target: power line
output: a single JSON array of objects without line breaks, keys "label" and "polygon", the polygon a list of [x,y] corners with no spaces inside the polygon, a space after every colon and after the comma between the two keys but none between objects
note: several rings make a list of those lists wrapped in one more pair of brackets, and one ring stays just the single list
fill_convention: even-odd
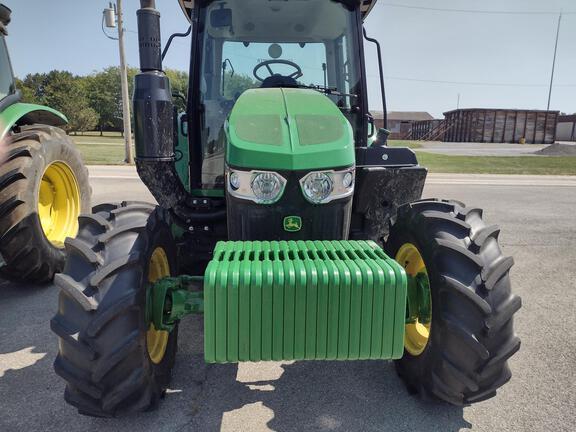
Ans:
[{"label": "power line", "polygon": [[[548,84],[537,84],[529,83],[531,84],[513,83],[491,82],[475,82],[459,81],[437,80],[426,79],[410,78],[390,76],[384,77],[388,80],[392,80],[413,82],[432,83],[440,84],[461,85],[481,86],[504,87],[548,87]],[[576,87],[576,84],[557,84],[553,87]],[[376,75],[367,75],[373,77]]]},{"label": "power line", "polygon": [[[441,12],[482,14],[505,15],[558,15],[559,12],[547,11],[510,11],[488,10],[462,9],[441,8],[437,8],[422,6],[416,6],[388,3],[382,3],[381,6],[387,7],[422,10],[428,11]],[[572,12],[563,12],[563,15],[576,15],[576,11]]]}]

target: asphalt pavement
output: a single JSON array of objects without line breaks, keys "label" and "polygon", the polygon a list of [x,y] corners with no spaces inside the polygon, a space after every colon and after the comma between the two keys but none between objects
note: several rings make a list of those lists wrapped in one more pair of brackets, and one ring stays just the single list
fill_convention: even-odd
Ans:
[{"label": "asphalt pavement", "polygon": [[[566,177],[433,175],[425,190],[425,197],[454,198],[485,209],[486,221],[502,226],[501,240],[505,253],[514,256],[516,263],[512,270],[513,290],[523,297],[523,307],[516,317],[516,330],[522,341],[521,351],[510,360],[514,378],[493,399],[465,408],[423,402],[409,395],[396,375],[392,364],[384,361],[267,363],[232,365],[204,365],[202,351],[202,320],[198,317],[186,318],[181,326],[179,350],[171,389],[157,411],[116,419],[96,419],[81,416],[63,401],[64,382],[54,374],[52,366],[57,350],[57,340],[48,327],[57,306],[57,291],[52,287],[19,286],[0,281],[0,431],[148,431],[398,431],[572,431],[576,429],[576,356],[573,348],[576,332],[576,177]],[[150,200],[150,196],[131,169],[120,167],[91,167],[95,203],[125,199]]]}]

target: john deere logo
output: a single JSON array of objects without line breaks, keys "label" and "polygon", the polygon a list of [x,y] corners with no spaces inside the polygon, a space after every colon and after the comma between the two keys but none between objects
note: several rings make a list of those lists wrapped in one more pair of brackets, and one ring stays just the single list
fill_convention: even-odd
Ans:
[{"label": "john deere logo", "polygon": [[301,217],[297,216],[289,216],[284,218],[284,230],[288,232],[297,232],[301,230],[302,226],[302,221]]}]

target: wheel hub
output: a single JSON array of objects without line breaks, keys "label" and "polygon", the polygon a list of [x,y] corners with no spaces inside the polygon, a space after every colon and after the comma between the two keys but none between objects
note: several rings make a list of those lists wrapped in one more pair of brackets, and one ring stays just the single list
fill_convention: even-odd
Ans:
[{"label": "wheel hub", "polygon": [[72,170],[65,162],[55,162],[47,167],[41,179],[38,195],[38,214],[41,226],[46,237],[55,247],[62,248],[67,237],[76,237],[78,230],[78,217],[80,213],[80,193],[78,183]]},{"label": "wheel hub", "polygon": [[425,263],[417,247],[410,243],[406,243],[401,247],[396,255],[396,261],[402,265],[410,279],[407,292],[407,316],[405,328],[405,348],[412,356],[418,356],[423,353],[428,343],[431,333],[432,317],[431,296],[430,285]]},{"label": "wheel hub", "polygon": [[[158,364],[163,360],[168,343],[169,336],[169,332],[167,331],[156,330],[154,324],[150,323],[146,336],[148,353],[150,358],[153,363]],[[148,281],[151,285],[163,278],[170,276],[170,267],[166,253],[164,249],[158,246],[153,252],[149,262]]]}]

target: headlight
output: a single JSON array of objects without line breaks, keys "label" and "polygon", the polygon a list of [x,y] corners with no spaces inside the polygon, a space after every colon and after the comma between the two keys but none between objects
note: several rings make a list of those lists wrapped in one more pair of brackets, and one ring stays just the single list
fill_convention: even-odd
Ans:
[{"label": "headlight", "polygon": [[332,180],[328,174],[323,172],[314,172],[306,176],[301,184],[306,198],[314,203],[323,203],[330,195],[334,188]]},{"label": "headlight", "polygon": [[300,182],[303,193],[307,200],[315,204],[322,204],[350,196],[354,190],[354,170],[347,170],[343,171],[336,171],[314,172],[307,174]]},{"label": "headlight", "polygon": [[286,184],[286,179],[277,173],[264,171],[252,171],[248,172],[244,171],[228,170],[227,175],[227,189],[231,196],[242,199],[250,200],[259,204],[271,204],[277,202],[281,197],[284,191]]},{"label": "headlight", "polygon": [[264,203],[272,203],[278,200],[283,189],[282,179],[277,174],[270,172],[261,172],[254,175],[251,182],[251,188],[258,201]]},{"label": "headlight", "polygon": [[231,172],[229,178],[229,183],[233,190],[237,190],[239,189],[241,184],[240,181],[240,177],[237,172]]}]

